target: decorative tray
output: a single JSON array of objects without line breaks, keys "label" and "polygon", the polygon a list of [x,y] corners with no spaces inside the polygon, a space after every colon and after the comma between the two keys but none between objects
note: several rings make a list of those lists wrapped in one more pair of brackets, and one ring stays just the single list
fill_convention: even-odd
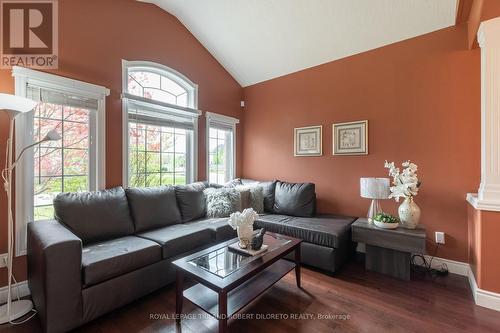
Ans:
[{"label": "decorative tray", "polygon": [[252,250],[251,248],[245,249],[239,247],[239,243],[238,241],[234,243],[229,245],[228,244],[228,248],[233,251],[252,256],[255,256],[263,253],[267,251],[268,247],[268,245],[263,244],[261,248],[258,250]]}]

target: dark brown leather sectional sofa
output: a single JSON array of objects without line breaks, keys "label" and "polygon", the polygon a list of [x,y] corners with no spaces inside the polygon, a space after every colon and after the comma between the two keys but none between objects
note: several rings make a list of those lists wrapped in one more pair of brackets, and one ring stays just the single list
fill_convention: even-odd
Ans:
[{"label": "dark brown leather sectional sofa", "polygon": [[[167,186],[155,188],[125,190],[120,187],[104,191],[83,193],[62,193],[54,201],[56,220],[28,223],[28,277],[31,294],[45,332],[66,332],[173,282],[176,276],[171,263],[176,258],[234,237],[236,233],[227,223],[227,218],[213,219],[206,218],[205,199],[203,193],[206,183],[196,183],[185,186]],[[264,227],[268,230],[305,239],[302,248],[302,260],[305,264],[333,272],[347,259],[352,248],[350,240],[350,225],[355,218],[332,216],[314,216],[316,201],[313,184],[295,184],[280,182],[266,182],[261,184],[264,188],[266,214],[260,216],[255,227]]]}]

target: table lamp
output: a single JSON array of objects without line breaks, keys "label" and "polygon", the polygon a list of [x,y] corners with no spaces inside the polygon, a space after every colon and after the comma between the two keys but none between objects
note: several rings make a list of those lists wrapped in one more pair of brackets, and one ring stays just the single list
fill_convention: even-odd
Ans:
[{"label": "table lamp", "polygon": [[368,212],[367,216],[369,223],[373,223],[373,219],[378,213],[382,212],[379,201],[383,199],[388,199],[390,192],[389,188],[390,186],[390,178],[360,178],[360,193],[361,197],[365,198],[372,199]]}]

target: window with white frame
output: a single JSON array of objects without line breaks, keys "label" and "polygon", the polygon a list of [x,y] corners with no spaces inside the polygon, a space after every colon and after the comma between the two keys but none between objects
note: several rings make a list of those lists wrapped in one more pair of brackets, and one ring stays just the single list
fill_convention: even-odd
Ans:
[{"label": "window with white frame", "polygon": [[[90,168],[91,160],[96,157],[90,155],[90,148],[91,126],[90,121],[92,111],[96,110],[97,106],[75,106],[62,100],[58,101],[40,96],[44,93],[42,89],[29,87],[30,90],[35,90],[27,96],[40,101],[34,110],[33,121],[33,133],[35,142],[41,141],[49,131],[54,129],[61,135],[62,139],[58,141],[49,141],[35,146],[33,150],[34,198],[34,206],[33,217],[34,221],[52,218],[54,214],[52,202],[57,194],[63,192],[77,192],[90,190],[90,178],[95,178],[94,169]],[[59,97],[64,98],[64,94]]]},{"label": "window with white frame", "polygon": [[44,142],[35,146],[24,155],[16,171],[16,230],[17,238],[16,255],[22,254],[25,250],[26,226],[27,222],[54,218],[53,199],[60,192],[78,192],[104,188],[104,129],[105,113],[104,106],[105,96],[109,95],[109,90],[102,87],[25,68],[13,67],[13,73],[15,79],[17,95],[29,98],[39,102],[34,110],[16,118],[16,152],[20,152],[22,148],[40,140],[51,130],[55,130],[61,135],[61,140]]},{"label": "window with white frame", "polygon": [[210,183],[224,184],[235,177],[236,173],[236,126],[239,122],[238,119],[213,113],[206,112],[207,124],[207,172]]},{"label": "window with white frame", "polygon": [[156,63],[135,61],[123,61],[124,132],[124,185],[131,187],[144,187],[175,184],[184,184],[192,182],[196,179],[197,161],[197,148],[196,142],[198,117],[200,113],[197,109],[197,86],[184,76],[170,68]]}]

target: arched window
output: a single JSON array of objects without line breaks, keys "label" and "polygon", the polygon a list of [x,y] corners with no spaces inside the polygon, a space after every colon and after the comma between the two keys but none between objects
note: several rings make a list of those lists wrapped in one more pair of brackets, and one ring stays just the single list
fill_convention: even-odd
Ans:
[{"label": "arched window", "polygon": [[196,86],[181,74],[169,68],[156,64],[150,63],[147,65],[142,65],[132,66],[128,67],[127,76],[127,92],[132,95],[141,97],[148,99],[183,107],[196,108]]},{"label": "arched window", "polygon": [[183,75],[174,70],[159,64],[148,62],[135,62],[123,61],[124,104],[124,144],[124,185],[132,187],[145,187],[152,186],[189,183],[196,179],[197,163],[196,159],[197,153],[197,121],[200,113],[197,109],[197,85],[193,83]]}]

